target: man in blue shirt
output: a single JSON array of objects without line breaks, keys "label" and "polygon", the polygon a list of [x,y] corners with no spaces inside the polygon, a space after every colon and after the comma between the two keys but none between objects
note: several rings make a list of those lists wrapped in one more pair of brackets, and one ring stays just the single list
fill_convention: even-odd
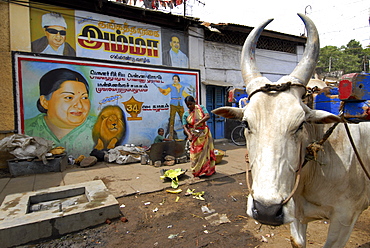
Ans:
[{"label": "man in blue shirt", "polygon": [[176,67],[187,68],[189,67],[189,63],[188,58],[180,49],[180,39],[176,36],[172,36],[171,38],[170,45],[171,49],[163,54],[163,65],[171,66]]},{"label": "man in blue shirt", "polygon": [[178,113],[180,120],[181,120],[184,113],[184,109],[183,104],[184,98],[190,94],[186,93],[184,85],[180,84],[180,78],[177,74],[172,77],[173,80],[173,84],[169,84],[165,86],[162,88],[158,87],[159,91],[164,95],[169,95],[167,94],[171,93],[170,108],[170,118],[169,122],[170,126],[169,139],[173,139],[174,125],[176,113]]}]

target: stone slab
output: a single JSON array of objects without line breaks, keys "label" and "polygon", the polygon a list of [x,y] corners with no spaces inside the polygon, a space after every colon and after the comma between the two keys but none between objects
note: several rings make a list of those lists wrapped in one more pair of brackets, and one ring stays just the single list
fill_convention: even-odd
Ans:
[{"label": "stone slab", "polygon": [[32,176],[25,176],[13,178],[12,177],[6,185],[6,186],[0,194],[0,203],[7,195],[11,194],[24,192],[31,191],[33,190],[35,175],[30,175]]},{"label": "stone slab", "polygon": [[[104,183],[100,180],[95,180],[89,182],[57,187],[36,191],[9,195],[5,197],[4,201],[0,207],[0,247],[9,247],[23,244],[40,239],[54,237],[103,223],[108,219],[118,218],[120,215],[119,205],[117,201],[109,192]],[[45,208],[38,211],[31,211],[31,207],[35,204]],[[72,201],[69,199],[78,199],[85,198],[85,201]]]},{"label": "stone slab", "polygon": [[48,158],[45,165],[42,160],[38,159],[30,160],[26,160],[12,159],[7,161],[9,170],[12,176],[16,177],[18,176],[35,174],[51,172],[60,172],[65,170],[68,163],[67,155],[57,155],[52,158]]},{"label": "stone slab", "polygon": [[0,178],[0,193],[1,193],[10,180],[10,178]]},{"label": "stone slab", "polygon": [[64,185],[62,173],[45,173],[43,174],[36,174],[35,177],[34,187],[33,190],[39,190],[47,188],[54,187],[62,186]]},{"label": "stone slab", "polygon": [[93,180],[93,178],[90,178],[83,169],[77,168],[79,169],[68,170],[63,172],[63,181],[65,185],[80,183],[87,182]]}]

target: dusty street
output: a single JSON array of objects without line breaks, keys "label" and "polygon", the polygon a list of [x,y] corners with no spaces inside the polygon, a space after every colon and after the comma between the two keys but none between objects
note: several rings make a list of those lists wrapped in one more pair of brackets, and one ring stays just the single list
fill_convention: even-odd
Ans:
[{"label": "dusty street", "polygon": [[[118,199],[123,217],[128,218],[126,223],[120,219],[112,220],[102,225],[58,238],[24,246],[22,248],[41,247],[266,247],[283,248],[290,247],[289,234],[289,226],[271,227],[258,224],[245,214],[247,190],[244,173],[238,175],[197,183],[189,186],[197,192],[204,191],[204,200],[200,200],[184,194],[189,185],[184,185],[180,187],[183,191],[178,194],[168,193],[164,190],[159,192],[123,197]],[[370,211],[369,209],[360,216],[346,248],[370,248]],[[321,248],[325,240],[328,224],[322,220],[310,223],[308,230],[308,248]],[[206,206],[211,213],[203,213],[202,206]],[[214,218],[205,218],[214,214]]]}]

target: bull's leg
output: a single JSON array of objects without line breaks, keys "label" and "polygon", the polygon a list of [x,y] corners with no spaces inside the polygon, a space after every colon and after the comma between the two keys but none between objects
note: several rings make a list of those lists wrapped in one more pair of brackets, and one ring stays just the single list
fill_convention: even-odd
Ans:
[{"label": "bull's leg", "polygon": [[306,238],[307,224],[303,224],[297,219],[295,219],[290,225],[291,237],[291,241],[292,247],[297,248],[305,248],[306,246]]},{"label": "bull's leg", "polygon": [[361,212],[356,212],[350,215],[335,217],[331,218],[326,242],[323,248],[340,248],[345,247],[346,244],[349,238],[353,228]]}]

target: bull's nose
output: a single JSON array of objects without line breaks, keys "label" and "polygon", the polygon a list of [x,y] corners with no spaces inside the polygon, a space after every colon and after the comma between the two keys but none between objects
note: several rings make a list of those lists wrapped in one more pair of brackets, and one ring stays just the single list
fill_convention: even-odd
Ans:
[{"label": "bull's nose", "polygon": [[255,200],[253,200],[253,206],[252,208],[253,218],[263,224],[277,226],[282,225],[284,222],[283,204],[277,204],[266,206],[263,204]]}]

